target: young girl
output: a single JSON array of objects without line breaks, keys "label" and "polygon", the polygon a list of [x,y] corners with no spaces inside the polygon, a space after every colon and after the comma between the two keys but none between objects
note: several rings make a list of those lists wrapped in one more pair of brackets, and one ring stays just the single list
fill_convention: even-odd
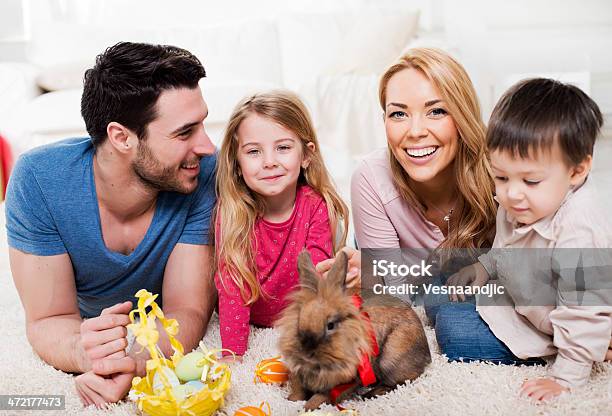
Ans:
[{"label": "young girl", "polygon": [[530,358],[556,355],[547,377],[526,381],[520,392],[538,400],[549,399],[568,389],[587,384],[593,362],[603,361],[609,348],[612,326],[612,299],[606,298],[610,293],[610,257],[608,249],[612,247],[612,227],[608,219],[609,215],[588,175],[591,167],[594,143],[602,124],[602,116],[596,104],[578,88],[548,79],[534,79],[519,83],[504,95],[492,113],[487,138],[499,207],[493,249],[479,258],[479,262],[462,270],[450,278],[447,284],[461,286],[469,284],[479,286],[493,278],[508,294],[504,304],[493,305],[479,297],[477,310],[469,303],[444,304],[437,315],[436,334],[442,350],[450,360],[481,360],[522,362]]},{"label": "young girl", "polygon": [[[219,321],[223,348],[231,350],[240,356],[246,352],[249,333],[249,323],[270,327],[287,303],[287,295],[298,285],[297,256],[303,248],[309,251],[315,264],[334,255],[337,240],[344,246],[348,220],[348,209],[335,190],[322,158],[313,126],[306,108],[297,96],[289,92],[277,91],[250,96],[238,104],[230,118],[218,158],[217,187],[219,198],[215,218],[216,268],[215,281],[219,295]],[[336,236],[339,220],[344,224],[342,236]]]}]

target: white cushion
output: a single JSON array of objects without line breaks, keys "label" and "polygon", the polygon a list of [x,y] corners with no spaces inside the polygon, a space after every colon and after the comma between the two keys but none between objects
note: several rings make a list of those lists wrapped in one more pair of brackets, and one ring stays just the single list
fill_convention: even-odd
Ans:
[{"label": "white cushion", "polygon": [[29,131],[36,132],[72,131],[76,130],[85,131],[85,127],[84,122],[80,114],[80,102],[82,93],[82,89],[71,89],[60,91],[52,92],[38,96],[28,104],[22,116],[24,120],[28,120],[27,125]]},{"label": "white cushion", "polygon": [[282,84],[280,51],[275,21],[264,19],[249,19],[240,22],[238,21],[216,26],[203,26],[196,28],[174,29],[166,30],[160,33],[163,43],[169,43],[186,49],[193,53],[202,61],[207,73],[207,77],[216,82],[240,82]]},{"label": "white cushion", "polygon": [[96,56],[101,53],[107,48],[120,41],[149,42],[157,42],[159,37],[155,30],[150,31],[134,28],[130,26],[114,27],[99,27],[92,25],[59,21],[48,21],[41,25],[34,25],[31,30],[31,39],[27,46],[26,52],[28,60],[42,67],[48,67],[60,64],[68,64],[81,61],[89,61],[93,63]]},{"label": "white cushion", "polygon": [[9,123],[7,136],[13,147],[14,153],[18,155],[32,148],[64,138],[87,135],[83,119],[80,114],[80,107],[81,89],[72,89],[52,92],[38,96],[19,109]]},{"label": "white cushion", "polygon": [[3,129],[11,120],[15,111],[27,104],[28,101],[40,93],[34,81],[39,71],[37,67],[26,63],[6,62],[0,63],[0,97],[3,97],[0,101],[0,129]]},{"label": "white cushion", "polygon": [[48,86],[55,87],[59,83],[74,86],[74,62],[93,62],[95,57],[109,47],[120,41],[131,41],[174,45],[188,50],[196,55],[202,62],[209,76],[219,81],[237,80],[274,83],[280,85],[282,81],[276,23],[266,19],[252,19],[239,22],[232,22],[220,25],[185,27],[153,28],[124,26],[105,28],[75,23],[50,23],[43,28],[34,28],[31,42],[28,46],[27,54],[30,61],[44,67],[60,66],[60,73],[52,73],[52,83]]},{"label": "white cushion", "polygon": [[[5,125],[7,135],[15,149],[15,153],[19,154],[34,147],[64,138],[87,135],[85,125],[80,113],[80,102],[83,88],[50,92],[39,96],[21,107]],[[216,82],[205,77],[200,83],[204,98],[209,108],[209,115],[205,123],[208,133],[216,144],[220,143],[226,123],[235,105],[246,95],[275,88],[275,84],[261,83],[235,82]]]},{"label": "white cushion", "polygon": [[319,140],[322,144],[341,149],[350,157],[365,154],[378,147],[382,146],[386,143],[382,111],[378,103],[378,83],[379,75],[346,74],[320,77],[314,82],[303,84],[298,91],[300,95],[306,102],[312,114]]},{"label": "white cushion", "polygon": [[200,85],[204,99],[206,102],[209,110],[209,114],[205,122],[207,132],[215,144],[221,143],[225,128],[233,109],[240,100],[248,95],[258,92],[267,91],[278,88],[278,86],[274,84],[262,82],[261,83],[237,81],[231,82],[216,82],[213,77],[201,79]]},{"label": "white cushion", "polygon": [[416,32],[418,24],[418,11],[401,9],[393,10],[366,7],[359,11],[340,12],[320,14],[314,13],[299,13],[287,16],[279,20],[279,33],[283,70],[283,78],[285,85],[291,88],[298,88],[301,84],[311,81],[316,75],[334,75],[350,73],[365,74],[380,74],[399,54]]},{"label": "white cushion", "polygon": [[93,59],[53,65],[45,68],[40,72],[36,79],[37,86],[46,91],[55,91],[69,89],[75,89],[82,88],[83,84],[84,74],[86,70],[92,67],[95,61],[93,57],[91,58]]}]

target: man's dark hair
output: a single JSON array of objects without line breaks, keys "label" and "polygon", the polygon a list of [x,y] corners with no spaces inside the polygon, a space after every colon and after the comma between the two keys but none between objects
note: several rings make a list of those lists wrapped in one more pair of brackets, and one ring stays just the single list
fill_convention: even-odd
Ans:
[{"label": "man's dark hair", "polygon": [[489,150],[499,150],[510,151],[515,157],[517,153],[522,158],[528,158],[531,152],[550,148],[557,141],[568,165],[574,166],[580,163],[588,156],[592,155],[595,141],[603,124],[603,117],[597,105],[590,97],[577,87],[549,79],[538,78],[522,81],[510,88],[497,103],[492,113],[487,131],[487,143]]},{"label": "man's dark hair", "polygon": [[206,76],[205,70],[198,58],[186,50],[172,46],[125,42],[120,42],[97,56],[95,66],[85,72],[83,93],[81,101],[81,113],[90,136],[95,147],[99,146],[107,138],[107,127],[110,122],[118,122],[136,133],[140,139],[146,139],[147,125],[157,117],[155,105],[162,91],[175,88],[195,88],[201,78]]}]

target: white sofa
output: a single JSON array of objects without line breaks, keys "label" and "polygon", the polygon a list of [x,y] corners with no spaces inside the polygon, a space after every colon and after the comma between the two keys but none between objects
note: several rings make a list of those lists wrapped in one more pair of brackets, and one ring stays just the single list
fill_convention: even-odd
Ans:
[{"label": "white sofa", "polygon": [[[208,76],[200,83],[210,110],[207,128],[214,141],[219,142],[231,110],[240,98],[255,91],[277,88],[288,88],[300,94],[312,113],[325,157],[342,194],[348,198],[348,186],[354,158],[384,143],[384,131],[377,96],[378,78],[386,66],[394,60],[416,35],[421,1],[353,0],[330,2],[322,0],[305,0],[293,2],[274,0],[255,2],[236,0],[225,6],[216,2],[187,1],[168,4],[159,0],[125,2],[118,0],[99,2],[84,0],[50,1],[32,12],[31,38],[26,46],[27,64],[0,63],[0,92],[4,98],[0,112],[0,132],[7,136],[17,154],[36,146],[66,137],[86,134],[80,114],[80,100],[83,71],[93,64],[95,56],[117,41],[125,40],[172,44],[188,49],[202,60]],[[32,95],[36,84],[52,91],[38,96]]]}]

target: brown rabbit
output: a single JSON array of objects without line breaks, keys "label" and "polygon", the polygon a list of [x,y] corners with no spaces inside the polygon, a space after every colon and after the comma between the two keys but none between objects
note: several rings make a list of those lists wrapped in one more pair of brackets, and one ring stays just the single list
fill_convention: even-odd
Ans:
[{"label": "brown rabbit", "polygon": [[[307,400],[306,409],[315,409],[325,402],[341,401],[362,385],[358,370],[363,358],[366,367],[370,366],[376,378],[372,388],[364,397],[373,397],[387,392],[406,381],[416,379],[432,360],[422,324],[410,306],[390,296],[372,297],[364,301],[361,312],[345,286],[347,267],[347,257],[344,252],[340,252],[326,278],[320,278],[315,270],[308,252],[303,250],[298,259],[301,288],[292,295],[292,302],[285,310],[276,325],[280,332],[279,349],[290,371],[290,401]],[[335,387],[346,383],[354,383],[340,391]],[[369,314],[371,326],[362,312]],[[372,334],[376,337],[376,345],[373,344]],[[340,392],[338,398],[331,398]]]}]

